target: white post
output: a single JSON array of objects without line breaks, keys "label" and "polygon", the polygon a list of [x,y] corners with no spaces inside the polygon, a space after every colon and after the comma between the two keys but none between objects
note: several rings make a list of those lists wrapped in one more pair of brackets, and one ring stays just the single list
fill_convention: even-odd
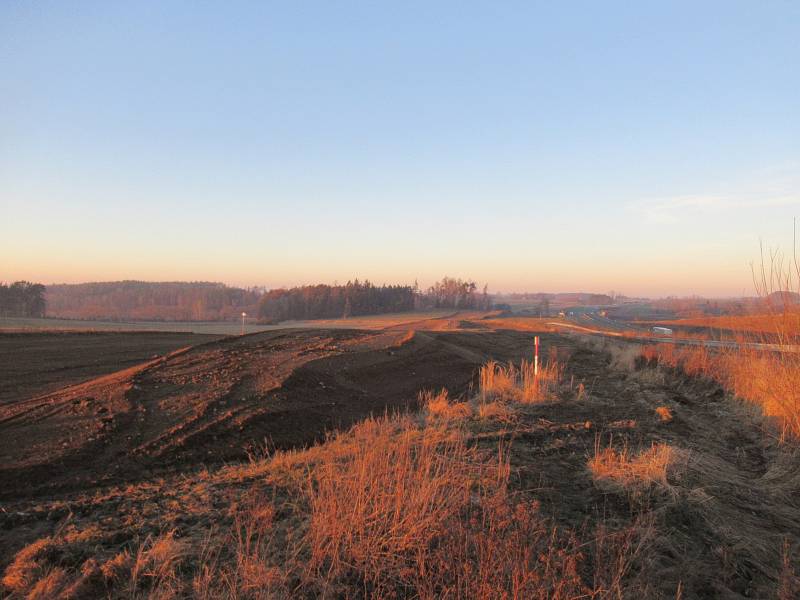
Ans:
[{"label": "white post", "polygon": [[242,320],[241,327],[241,331],[240,335],[244,335],[244,328],[245,322],[246,312],[242,312],[241,314]]},{"label": "white post", "polygon": [[534,368],[534,373],[535,377],[538,377],[539,350],[539,336],[535,336],[535,345]]}]

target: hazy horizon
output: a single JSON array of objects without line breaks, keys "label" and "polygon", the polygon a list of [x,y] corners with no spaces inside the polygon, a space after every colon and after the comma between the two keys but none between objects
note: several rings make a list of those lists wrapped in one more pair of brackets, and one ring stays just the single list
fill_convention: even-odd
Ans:
[{"label": "hazy horizon", "polygon": [[110,276],[104,279],[97,278],[48,280],[29,276],[23,273],[0,280],[6,284],[16,281],[27,281],[41,283],[47,286],[134,281],[146,283],[218,283],[226,286],[246,289],[253,288],[278,289],[320,284],[329,285],[339,285],[353,280],[369,281],[377,285],[413,285],[416,281],[421,289],[426,289],[435,282],[446,276],[473,281],[482,287],[487,284],[489,293],[495,295],[544,293],[549,294],[585,293],[607,294],[613,291],[616,295],[634,298],[647,298],[654,299],[671,297],[680,298],[700,297],[710,299],[723,299],[757,297],[752,281],[750,268],[747,264],[744,273],[750,285],[743,285],[739,292],[702,294],[690,289],[684,292],[677,292],[667,287],[662,293],[631,293],[623,289],[604,288],[578,284],[574,287],[522,287],[510,289],[499,289],[492,286],[490,281],[484,281],[466,274],[453,274],[445,273],[440,277],[425,279],[417,278],[392,280],[378,277],[374,278],[356,275],[336,279],[323,277],[311,280],[292,280],[271,284],[248,280],[236,281],[200,277],[196,278],[150,278]]},{"label": "hazy horizon", "polygon": [[[47,286],[119,283],[128,281],[149,284],[190,284],[194,283],[219,284],[228,287],[246,289],[283,289],[313,285],[343,285],[349,281],[365,281],[369,278],[357,277],[352,277],[342,280],[323,280],[271,286],[258,284],[242,284],[213,280],[157,280],[123,279],[94,280],[67,282],[63,281],[40,282]],[[634,299],[659,299],[674,298],[679,299],[700,298],[710,300],[723,300],[749,298],[758,298],[755,292],[726,296],[703,296],[696,294],[681,295],[667,294],[660,296],[651,296],[631,294],[626,294],[618,290],[604,290],[585,288],[563,289],[494,290],[489,287],[487,292],[495,296],[547,294],[553,295],[566,294],[596,294],[600,295],[613,293],[617,297],[624,297]],[[422,291],[428,289],[436,281],[424,282],[416,279],[412,281],[395,281],[369,280],[375,285],[404,285],[411,286],[416,282]],[[474,281],[480,289],[489,283]],[[470,281],[470,277],[456,277],[461,280]]]},{"label": "hazy horizon", "polygon": [[278,287],[362,278],[379,283],[430,283],[446,275],[487,283],[493,292],[615,291],[628,296],[752,296],[750,263],[759,260],[759,244],[791,250],[793,218],[800,209],[800,3],[681,2],[660,6],[585,3],[566,6],[519,4],[509,6],[411,3],[400,6],[234,3],[221,7],[184,2],[155,5],[90,3],[80,5],[9,2],[0,9],[0,281],[210,280],[232,285]]}]

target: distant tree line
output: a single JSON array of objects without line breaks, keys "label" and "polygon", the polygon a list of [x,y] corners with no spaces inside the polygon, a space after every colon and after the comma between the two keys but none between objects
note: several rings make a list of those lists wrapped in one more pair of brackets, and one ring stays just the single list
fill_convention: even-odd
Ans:
[{"label": "distant tree line", "polygon": [[444,277],[441,281],[437,282],[428,289],[427,293],[421,297],[423,305],[439,308],[454,308],[487,310],[491,308],[492,302],[485,285],[481,294],[477,293],[477,284],[472,281]]},{"label": "distant tree line", "polygon": [[414,288],[410,286],[394,285],[377,286],[368,281],[360,282],[356,280],[343,285],[313,285],[282,289],[273,289],[263,295],[259,307],[259,317],[263,320],[271,322],[301,319],[338,318],[361,315],[411,311],[415,306]]},{"label": "distant tree line", "polygon": [[[243,311],[266,322],[344,317],[408,311],[433,308],[474,309],[490,309],[492,302],[485,286],[480,293],[476,282],[446,277],[423,292],[417,285],[375,285],[368,281],[352,280],[343,285],[313,285],[266,291],[262,288],[238,288],[210,282],[154,282],[128,281],[51,285],[47,287],[21,282],[3,288],[2,314],[44,316],[46,300],[47,316],[80,319],[184,321],[235,320]],[[13,287],[13,293],[5,293]]]},{"label": "distant tree line", "polygon": [[423,293],[417,286],[397,285],[387,285],[377,286],[368,281],[349,281],[344,285],[313,285],[271,290],[263,295],[260,302],[258,315],[263,321],[272,322],[327,318],[346,318],[352,316],[411,311],[415,309],[436,308],[489,309],[492,303],[486,288],[479,295],[475,282],[445,277]]},{"label": "distant tree line", "polygon": [[23,281],[18,281],[8,285],[0,283],[0,315],[7,317],[44,317],[46,312],[45,285]]},{"label": "distant tree line", "polygon": [[120,281],[112,282],[50,285],[47,289],[48,316],[84,319],[188,321],[237,320],[242,311],[255,315],[263,290],[258,288],[246,289],[226,286],[220,283],[206,282],[161,282]]}]

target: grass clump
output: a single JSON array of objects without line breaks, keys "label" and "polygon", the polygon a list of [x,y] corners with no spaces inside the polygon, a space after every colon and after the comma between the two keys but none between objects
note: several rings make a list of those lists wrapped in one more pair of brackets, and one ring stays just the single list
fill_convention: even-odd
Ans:
[{"label": "grass clump", "polygon": [[479,394],[481,402],[488,402],[496,400],[526,404],[556,401],[562,384],[564,369],[562,365],[556,361],[541,365],[536,374],[534,363],[523,360],[518,367],[511,363],[503,365],[491,360],[481,367],[479,378]]},{"label": "grass clump", "polygon": [[673,420],[673,413],[669,407],[665,406],[657,406],[655,411],[659,418],[661,422],[669,422]]},{"label": "grass clump", "polygon": [[[272,507],[263,510],[265,524],[255,522],[259,504],[244,506],[229,544],[232,554],[221,551],[196,578],[195,589],[211,591],[204,597],[269,598],[306,597],[420,598],[463,597],[496,598],[573,598],[594,593],[579,541],[570,531],[563,531],[541,514],[538,502],[510,491],[510,468],[507,441],[492,449],[481,449],[471,441],[469,430],[447,419],[431,421],[400,415],[369,419],[316,450],[305,481],[297,491],[302,499],[292,505],[297,520],[290,535],[275,534],[281,526]],[[432,395],[434,406],[441,406],[441,395]],[[444,409],[433,414],[449,414]]]},{"label": "grass clump", "polygon": [[469,402],[455,401],[450,398],[447,390],[443,388],[440,392],[424,391],[419,394],[418,402],[421,407],[426,418],[431,422],[436,420],[455,421],[461,421],[473,417],[473,409]]},{"label": "grass clump", "polygon": [[588,460],[588,467],[596,483],[602,487],[637,494],[656,488],[668,491],[674,491],[669,481],[684,453],[679,449],[663,443],[655,444],[637,453],[632,453],[626,445],[619,449],[609,446],[601,448],[599,438],[596,442],[594,455]]}]

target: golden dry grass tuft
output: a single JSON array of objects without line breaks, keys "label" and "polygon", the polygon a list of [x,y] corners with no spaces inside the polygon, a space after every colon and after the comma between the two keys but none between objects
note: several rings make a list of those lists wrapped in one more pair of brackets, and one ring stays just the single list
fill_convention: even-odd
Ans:
[{"label": "golden dry grass tuft", "polygon": [[51,537],[46,537],[38,540],[27,546],[16,555],[13,562],[9,565],[2,580],[3,585],[14,592],[20,592],[25,590],[45,574],[40,562],[55,552],[55,545]]},{"label": "golden dry grass tuft", "polygon": [[187,549],[184,541],[176,538],[174,532],[170,531],[154,538],[149,536],[139,547],[133,559],[130,571],[128,586],[132,594],[141,589],[151,590],[149,598],[170,598],[176,596],[176,591],[180,586],[177,574],[177,570],[186,554]]},{"label": "golden dry grass tuft", "polygon": [[343,460],[325,461],[318,465],[310,479],[307,491],[311,513],[307,542],[311,551],[309,567],[326,590],[338,582],[355,576],[378,597],[396,587],[398,578],[417,588],[421,586],[434,562],[430,557],[434,544],[447,538],[453,526],[474,499],[478,502],[503,491],[508,472],[508,464],[501,454],[491,459],[481,456],[459,431],[436,426],[425,428],[424,433],[415,427],[410,418],[404,417],[395,422],[371,421],[354,429],[352,450]]},{"label": "golden dry grass tuft", "polygon": [[[453,428],[440,423],[421,426],[411,417],[395,417],[368,421],[352,430],[346,453],[317,464],[304,489],[310,512],[307,531],[302,542],[309,556],[302,578],[304,589],[328,596],[348,596],[357,587],[366,597],[391,597],[570,598],[598,592],[580,576],[583,555],[574,536],[557,528],[539,513],[539,504],[509,492],[510,465],[507,447],[501,443],[495,451],[481,450],[469,442],[469,433],[463,428]],[[632,560],[622,546],[607,562],[606,571],[626,572]],[[623,577],[616,577],[621,591]]]},{"label": "golden dry grass tuft", "polygon": [[93,555],[100,533],[92,527],[85,530],[71,530],[53,537],[40,538],[20,551],[6,570],[2,583],[6,588],[19,597],[41,599],[99,597],[164,599],[177,597],[182,586],[178,572],[187,549],[185,542],[176,539],[172,531],[156,537],[149,537],[139,544],[134,556],[125,550],[100,563]]},{"label": "golden dry grass tuft", "polygon": [[437,393],[429,391],[424,391],[419,394],[418,400],[425,416],[430,420],[435,420],[439,419],[457,421],[467,419],[471,417],[473,413],[472,408],[468,402],[454,401],[450,398],[446,388]]},{"label": "golden dry grass tuft", "polygon": [[476,404],[476,414],[480,420],[498,421],[502,423],[511,424],[516,421],[517,413],[516,409],[509,403],[497,401],[487,402],[482,402],[478,401]]},{"label": "golden dry grass tuft", "polygon": [[658,488],[668,491],[674,491],[668,479],[674,474],[676,466],[684,460],[684,452],[666,444],[656,444],[637,453],[632,453],[627,445],[617,449],[610,445],[601,449],[599,438],[597,438],[594,455],[588,460],[588,467],[595,481],[603,487],[622,490],[635,494]]},{"label": "golden dry grass tuft", "polygon": [[562,382],[564,370],[563,365],[554,360],[547,364],[540,365],[537,374],[533,363],[523,360],[518,367],[511,363],[504,365],[490,360],[481,368],[479,378],[479,394],[481,402],[489,402],[495,400],[508,401],[522,403],[537,403],[557,400]]},{"label": "golden dry grass tuft", "polygon": [[26,595],[26,600],[50,600],[50,599],[68,596],[66,593],[70,582],[67,574],[62,568],[53,568],[33,585]]},{"label": "golden dry grass tuft", "polygon": [[483,401],[480,397],[467,401],[455,401],[449,397],[447,390],[442,390],[437,393],[426,391],[419,393],[419,404],[422,409],[422,413],[429,423],[433,423],[437,421],[445,421],[451,424],[464,423],[469,420],[476,421],[495,421],[508,424],[514,423],[516,416],[516,410],[512,404],[503,400]]},{"label": "golden dry grass tuft", "polygon": [[[586,573],[585,553],[574,533],[561,530],[541,514],[538,502],[509,491],[509,452],[505,442],[492,449],[480,449],[470,441],[470,431],[446,417],[450,414],[441,394],[431,395],[435,415],[446,415],[445,419],[421,420],[405,414],[367,420],[315,450],[305,479],[297,490],[300,500],[292,505],[297,519],[291,533],[281,532],[272,503],[263,498],[242,506],[228,545],[233,553],[223,562],[224,551],[209,552],[210,558],[195,577],[194,590],[207,598],[361,597],[467,598],[543,598],[610,597],[612,590],[596,588]],[[609,585],[621,597],[634,556],[624,540],[640,534],[627,529],[612,535],[621,534],[620,543],[611,543],[594,563],[598,584]]]}]

